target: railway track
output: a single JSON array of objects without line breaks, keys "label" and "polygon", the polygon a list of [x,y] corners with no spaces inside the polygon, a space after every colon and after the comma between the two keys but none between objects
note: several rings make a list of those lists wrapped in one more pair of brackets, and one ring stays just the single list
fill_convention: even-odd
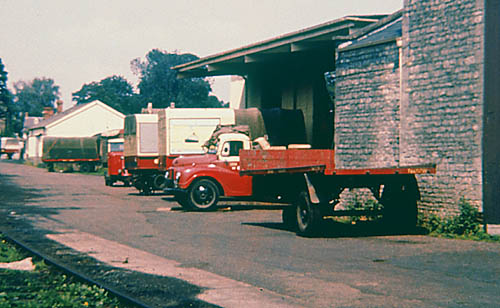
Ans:
[{"label": "railway track", "polygon": [[122,302],[127,305],[139,308],[149,308],[153,306],[147,304],[142,301],[116,289],[104,283],[99,282],[85,274],[75,270],[64,264],[58,260],[44,253],[37,249],[32,247],[27,243],[19,239],[14,235],[9,232],[2,231],[1,232],[7,240],[12,242],[31,254],[41,259],[48,264],[49,264],[63,272],[77,278],[84,283],[95,285],[105,290],[117,298]]}]

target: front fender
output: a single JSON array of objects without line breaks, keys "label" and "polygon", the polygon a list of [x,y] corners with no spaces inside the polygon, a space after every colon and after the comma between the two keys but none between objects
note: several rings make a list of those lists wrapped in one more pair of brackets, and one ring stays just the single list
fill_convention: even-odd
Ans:
[{"label": "front fender", "polygon": [[198,178],[210,178],[217,182],[222,188],[221,195],[230,196],[250,196],[252,192],[252,182],[250,176],[240,176],[238,171],[230,170],[216,166],[212,167],[202,167],[186,168],[181,171],[181,175],[178,181],[178,187],[183,190],[187,190],[190,185]]}]

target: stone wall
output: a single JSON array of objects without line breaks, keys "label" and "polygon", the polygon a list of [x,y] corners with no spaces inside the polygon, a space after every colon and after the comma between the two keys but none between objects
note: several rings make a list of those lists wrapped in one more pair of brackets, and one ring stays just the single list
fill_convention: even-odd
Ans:
[{"label": "stone wall", "polygon": [[400,103],[400,84],[399,49],[395,40],[390,42],[363,48],[340,50],[337,57],[335,88],[335,137],[336,165],[340,168],[390,167],[399,165]]},{"label": "stone wall", "polygon": [[484,39],[484,1],[472,0],[435,1],[423,0],[404,0],[405,10],[403,24],[403,91],[401,106],[400,164],[406,165],[436,162],[438,171],[436,175],[418,177],[423,199],[420,205],[432,211],[443,213],[456,212],[458,200],[463,197],[480,207],[482,206],[482,126]]}]

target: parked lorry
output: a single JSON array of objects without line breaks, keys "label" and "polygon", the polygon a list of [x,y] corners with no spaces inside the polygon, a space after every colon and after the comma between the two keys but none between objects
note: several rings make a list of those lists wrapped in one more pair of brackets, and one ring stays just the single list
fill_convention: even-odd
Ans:
[{"label": "parked lorry", "polygon": [[224,108],[167,108],[161,110],[158,114],[158,122],[159,128],[158,132],[159,168],[163,173],[171,166],[174,159],[180,156],[203,154],[202,145],[206,142],[217,125],[235,124],[235,110]]},{"label": "parked lorry", "polygon": [[96,166],[100,165],[100,161],[101,159],[99,151],[100,145],[100,140],[98,136],[88,137],[53,137],[45,136],[43,139],[42,161],[47,165],[49,171],[54,171],[54,164],[69,164],[78,166],[79,170],[85,172],[90,172],[94,171]]},{"label": "parked lorry", "polygon": [[105,178],[105,186],[113,186],[115,182],[119,181],[123,183],[127,187],[132,184],[132,176],[125,167],[124,156],[124,139],[122,138],[107,139],[107,149],[106,153],[107,159],[107,170],[104,176]]},{"label": "parked lorry", "polygon": [[22,145],[21,141],[17,138],[9,137],[1,137],[0,142],[0,155],[5,154],[7,155],[8,159],[12,159],[13,155],[20,152]]},{"label": "parked lorry", "polygon": [[[174,187],[174,194],[177,201],[186,210],[208,211],[215,209],[220,197],[227,197],[262,201],[286,203],[291,204],[283,210],[283,221],[304,236],[313,233],[320,227],[327,216],[340,216],[371,215],[366,211],[356,211],[336,210],[335,206],[339,203],[340,195],[345,189],[356,188],[368,188],[376,199],[383,205],[383,211],[379,213],[390,223],[401,226],[416,226],[417,208],[416,203],[420,196],[415,174],[435,173],[435,165],[386,168],[349,169],[337,168],[335,164],[335,151],[331,149],[312,149],[307,143],[294,143],[292,139],[277,146],[269,143],[277,138],[252,137],[251,131],[245,134],[241,129],[222,133],[214,132],[215,146],[204,155],[176,159],[167,174]],[[272,122],[283,128],[292,129],[286,121]]]},{"label": "parked lorry", "polygon": [[158,115],[155,113],[150,113],[146,114],[134,114],[126,116],[124,124],[124,164],[125,168],[132,176],[132,185],[136,188],[143,194],[149,194],[156,190],[161,190],[163,187],[164,179],[163,174],[159,172],[158,135]]},{"label": "parked lorry", "polygon": [[235,124],[235,110],[225,108],[165,108],[157,111],[153,114],[139,114],[127,116],[125,120],[125,167],[133,176],[133,184],[140,191],[145,194],[165,188],[165,180],[164,173],[170,167],[173,160],[177,157],[195,155],[203,153],[202,146],[218,124]]}]

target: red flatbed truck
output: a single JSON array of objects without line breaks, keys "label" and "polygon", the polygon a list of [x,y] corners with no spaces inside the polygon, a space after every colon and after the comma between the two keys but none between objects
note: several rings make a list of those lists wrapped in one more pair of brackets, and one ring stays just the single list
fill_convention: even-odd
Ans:
[{"label": "red flatbed truck", "polygon": [[176,159],[173,163],[173,167],[169,169],[168,176],[173,183],[176,200],[186,209],[191,210],[207,211],[215,209],[220,196],[242,199],[246,198],[259,201],[282,202],[292,204],[283,210],[283,221],[294,227],[299,234],[305,235],[315,232],[326,216],[351,216],[367,214],[358,212],[335,210],[343,190],[347,188],[368,188],[384,207],[382,215],[387,222],[402,227],[415,227],[417,217],[417,201],[420,197],[415,174],[436,173],[435,165],[386,168],[352,169],[335,168],[335,150],[310,149],[308,145],[288,145],[288,147],[271,147],[262,138],[258,141],[260,149],[253,147],[248,136],[240,133],[218,135],[217,151],[204,155]]}]

